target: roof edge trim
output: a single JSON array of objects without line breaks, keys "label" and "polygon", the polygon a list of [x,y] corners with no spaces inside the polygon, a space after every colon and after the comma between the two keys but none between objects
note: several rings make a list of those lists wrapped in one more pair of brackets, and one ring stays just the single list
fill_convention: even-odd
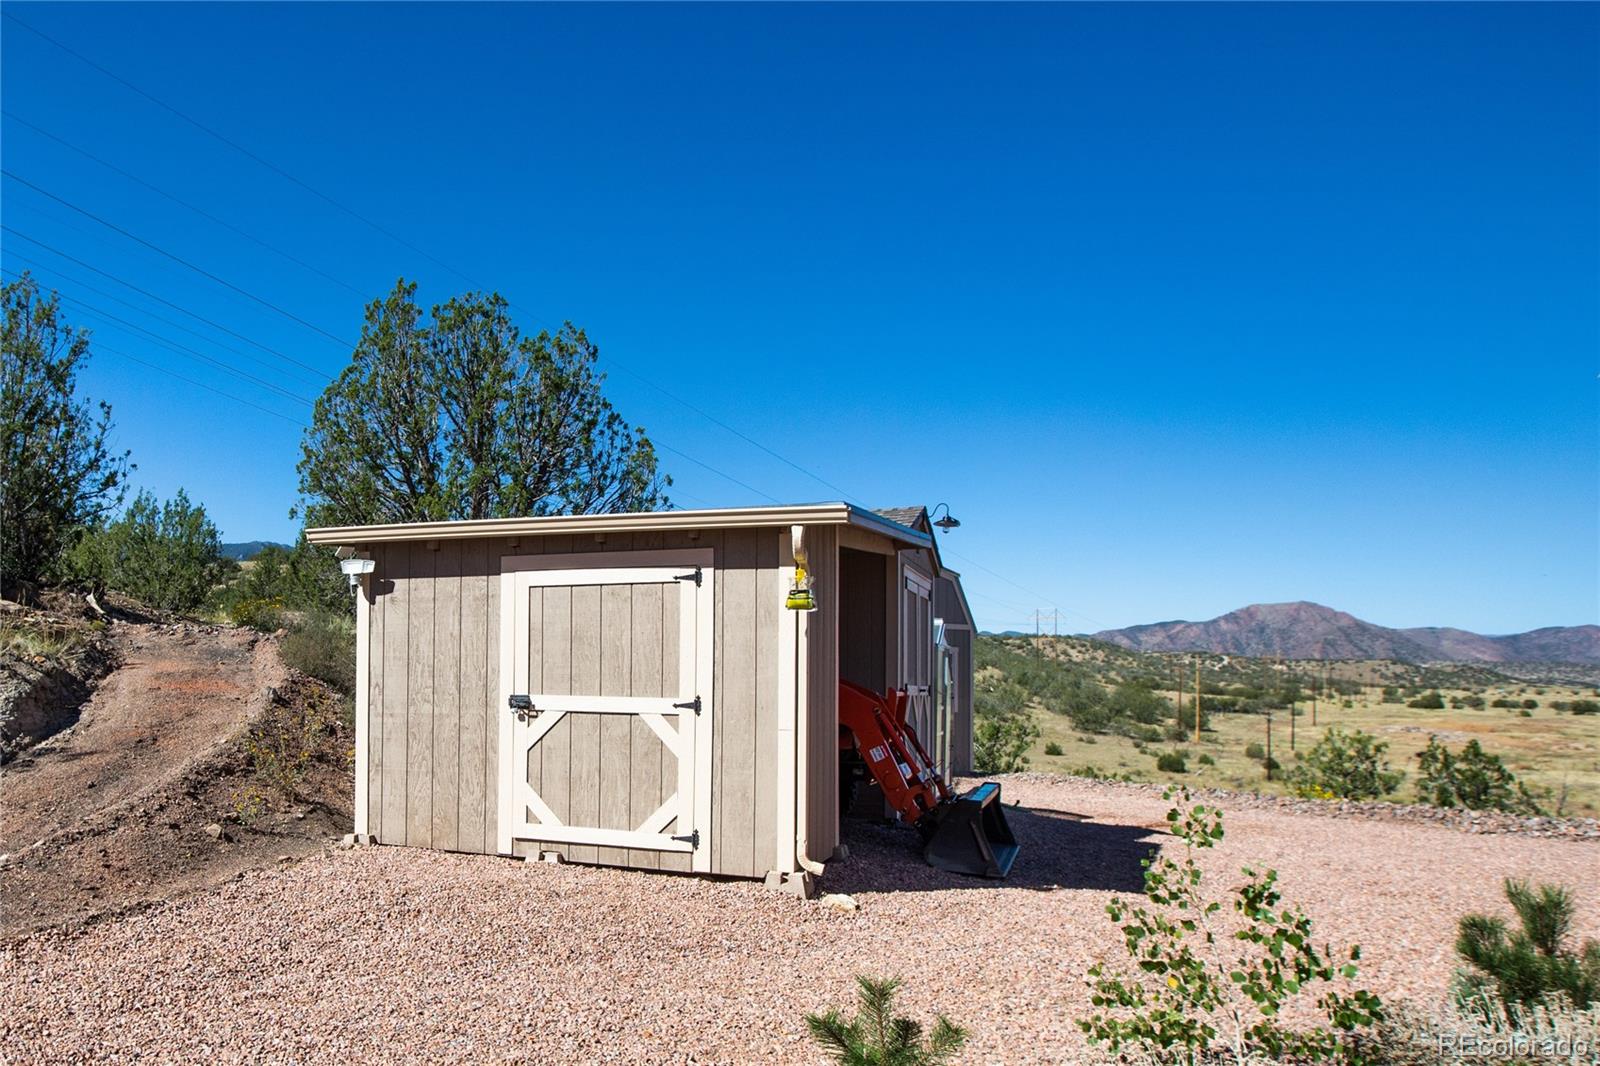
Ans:
[{"label": "roof edge trim", "polygon": [[646,512],[594,515],[572,515],[308,528],[304,534],[312,544],[351,546],[390,542],[532,536],[607,532],[780,527],[788,525],[856,525],[907,544],[926,546],[932,542],[930,537],[843,502],[809,505]]}]

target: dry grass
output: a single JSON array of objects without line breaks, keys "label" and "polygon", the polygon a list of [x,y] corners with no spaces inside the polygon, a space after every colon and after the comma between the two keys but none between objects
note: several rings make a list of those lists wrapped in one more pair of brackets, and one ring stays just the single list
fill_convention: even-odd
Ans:
[{"label": "dry grass", "polygon": [[[1309,703],[1295,720],[1293,749],[1288,712],[1275,712],[1272,718],[1272,752],[1285,773],[1295,765],[1294,752],[1308,750],[1330,726],[1365,730],[1387,743],[1392,767],[1408,772],[1393,800],[1414,802],[1415,757],[1434,734],[1454,749],[1475,737],[1489,753],[1500,755],[1523,782],[1545,794],[1540,803],[1550,812],[1576,817],[1600,817],[1600,716],[1578,716],[1552,710],[1551,701],[1593,698],[1588,688],[1510,683],[1482,690],[1485,708],[1424,710],[1381,701],[1381,691],[1374,689],[1349,701],[1318,702],[1314,725]],[[1267,718],[1262,715],[1238,713],[1214,715],[1201,741],[1148,743],[1141,752],[1129,738],[1106,735],[1085,736],[1065,716],[1034,709],[1043,734],[1029,753],[1030,769],[1068,774],[1089,767],[1106,775],[1126,774],[1139,781],[1182,781],[1198,786],[1287,794],[1279,773],[1268,782],[1260,763],[1245,756],[1246,744],[1266,744]],[[1177,746],[1188,750],[1188,774],[1163,774],[1156,769],[1156,756]],[[1536,699],[1540,705],[1523,718],[1519,711],[1487,707],[1496,698]],[[1467,690],[1443,689],[1444,698],[1469,695]],[[1060,744],[1062,755],[1045,755],[1047,744]],[[1215,766],[1200,765],[1200,754],[1211,755]],[[1193,693],[1184,693],[1184,707],[1192,705]]]}]

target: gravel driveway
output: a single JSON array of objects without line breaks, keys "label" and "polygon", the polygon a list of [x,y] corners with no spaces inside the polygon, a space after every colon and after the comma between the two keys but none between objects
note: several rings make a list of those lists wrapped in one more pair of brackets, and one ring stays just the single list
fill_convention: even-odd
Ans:
[{"label": "gravel driveway", "polygon": [[[768,892],[758,885],[382,848],[335,852],[78,932],[47,933],[11,943],[0,957],[0,1045],[14,1061],[439,1061],[817,1062],[801,1022],[804,1012],[849,1001],[858,971],[905,977],[904,1009],[924,1018],[941,1009],[973,1032],[965,1062],[1080,1062],[1086,1049],[1072,1022],[1087,1011],[1084,969],[1119,945],[1102,909],[1112,893],[1137,890],[1140,858],[1165,839],[1163,801],[1091,782],[1008,781],[1005,796],[1033,809],[1012,816],[1025,848],[1010,881],[992,884],[939,874],[911,855],[909,833],[855,824],[847,835],[853,858],[830,868],[828,889],[855,895],[861,910],[843,913]],[[1207,861],[1229,885],[1247,860],[1276,866],[1289,898],[1303,902],[1317,920],[1319,938],[1364,945],[1363,980],[1383,995],[1432,999],[1448,985],[1455,919],[1468,909],[1504,910],[1498,883],[1507,875],[1565,882],[1580,899],[1577,935],[1600,936],[1600,845],[1245,809],[1228,818],[1229,837]]]}]

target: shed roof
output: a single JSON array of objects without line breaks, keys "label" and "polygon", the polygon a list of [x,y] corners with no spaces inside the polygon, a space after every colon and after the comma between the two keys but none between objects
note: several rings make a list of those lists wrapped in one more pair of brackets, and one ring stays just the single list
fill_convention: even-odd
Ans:
[{"label": "shed roof", "polygon": [[[812,504],[586,515],[568,515],[310,528],[305,533],[311,543],[353,546],[382,542],[457,539],[557,534],[768,527],[795,525],[847,525],[859,527],[913,547],[933,547],[932,535],[880,512],[875,512],[843,502]],[[911,509],[913,521],[921,509]]]},{"label": "shed roof", "polygon": [[898,524],[917,529],[919,520],[926,512],[926,508],[919,506],[874,509],[874,513]]}]

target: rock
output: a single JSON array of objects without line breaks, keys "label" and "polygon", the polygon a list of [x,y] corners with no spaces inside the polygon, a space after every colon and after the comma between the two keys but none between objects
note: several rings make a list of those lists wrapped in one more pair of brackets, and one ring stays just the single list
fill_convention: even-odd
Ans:
[{"label": "rock", "polygon": [[204,830],[213,840],[219,840],[223,838],[224,833],[222,826],[217,823],[212,823],[204,826]]},{"label": "rock", "polygon": [[818,903],[823,907],[844,912],[853,912],[859,910],[859,903],[851,895],[837,893],[823,895]]}]

